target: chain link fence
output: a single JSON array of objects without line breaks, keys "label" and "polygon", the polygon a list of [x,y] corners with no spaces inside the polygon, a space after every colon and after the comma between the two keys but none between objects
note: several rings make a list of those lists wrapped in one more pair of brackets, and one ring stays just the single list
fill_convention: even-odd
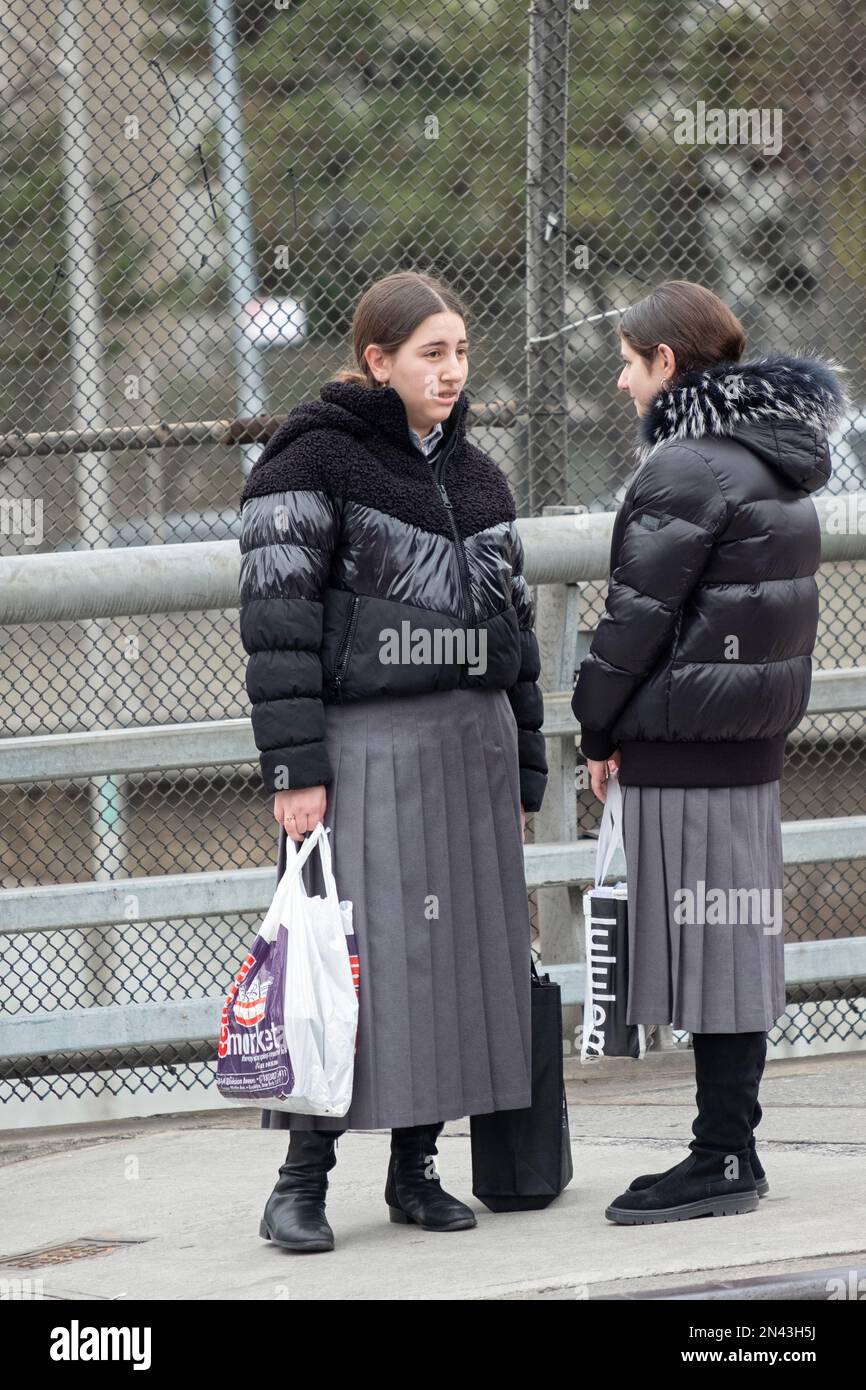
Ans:
[{"label": "chain link fence", "polygon": [[[470,315],[470,398],[489,407],[472,435],[506,470],[523,516],[560,503],[615,510],[633,466],[635,415],[618,391],[617,311],[669,277],[711,285],[745,322],[750,352],[807,347],[847,365],[852,397],[863,402],[866,305],[866,14],[844,0],[810,3],[561,3],[473,0],[434,12],[409,0],[140,0],[69,0],[62,6],[12,0],[0,21],[0,185],[2,360],[0,371],[0,554],[184,542],[237,536],[239,495],[263,426],[312,394],[346,357],[351,307],[373,278],[409,266],[444,276],[464,297]],[[254,765],[0,786],[0,871],[3,888],[276,864],[276,829]],[[0,727],[3,737],[248,715],[236,610],[7,628],[1,632]],[[169,999],[219,991],[256,925],[254,918],[185,919],[169,922],[0,938],[7,1013]],[[791,748],[782,793],[785,819],[859,813],[864,785],[862,716],[808,716]],[[211,1083],[209,1055],[167,1050],[131,1070],[102,1057],[68,1071],[56,1058],[41,1077],[0,1082],[0,1099],[198,1087]],[[863,863],[843,861],[797,868],[786,876],[788,940],[864,932]],[[859,665],[862,649],[863,565],[824,567],[817,667]],[[785,1037],[866,1038],[861,1004],[845,982],[806,995]],[[866,419],[856,410],[838,439],[834,487],[866,489]],[[700,114],[719,107],[771,115],[735,141],[701,140]],[[580,833],[597,830],[598,803],[580,792]],[[590,627],[603,609],[604,585],[584,585]]]}]

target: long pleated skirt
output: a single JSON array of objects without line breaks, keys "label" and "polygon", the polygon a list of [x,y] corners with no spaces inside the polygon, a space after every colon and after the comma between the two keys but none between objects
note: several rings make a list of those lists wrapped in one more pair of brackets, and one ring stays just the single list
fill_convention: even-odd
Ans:
[{"label": "long pleated skirt", "polygon": [[[327,789],[326,827],[330,827],[334,874],[340,899],[351,899],[359,962],[359,1031],[351,1106],[345,1117],[324,1117],[269,1110],[262,1112],[263,1128],[334,1130],[405,1127],[500,1110],[521,1109],[531,1105],[530,928],[521,833],[517,725],[505,690],[461,689],[325,706],[326,738],[334,779]],[[313,854],[302,872],[308,893],[322,893],[319,855]],[[279,830],[278,879],[297,845]]]},{"label": "long pleated skirt", "polygon": [[769,1030],[785,1008],[783,869],[779,780],[750,786],[697,788],[623,786],[623,840],[627,868],[629,956],[628,1024],[667,1024],[688,1032],[733,1033]]}]

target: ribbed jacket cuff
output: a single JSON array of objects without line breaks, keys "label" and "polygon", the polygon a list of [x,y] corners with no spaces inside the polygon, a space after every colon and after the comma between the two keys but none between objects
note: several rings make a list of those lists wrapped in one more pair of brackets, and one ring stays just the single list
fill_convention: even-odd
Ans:
[{"label": "ribbed jacket cuff", "polygon": [[307,744],[294,745],[286,749],[265,751],[260,754],[260,767],[264,789],[270,793],[287,790],[292,791],[330,783],[333,774],[325,745],[319,741]]},{"label": "ribbed jacket cuff", "polygon": [[612,740],[610,730],[590,730],[581,728],[581,736],[580,749],[584,756],[595,761],[601,761],[607,759],[615,752],[618,745]]},{"label": "ribbed jacket cuff", "polygon": [[534,768],[520,767],[520,799],[526,813],[539,811],[542,805],[547,783],[547,776]]}]

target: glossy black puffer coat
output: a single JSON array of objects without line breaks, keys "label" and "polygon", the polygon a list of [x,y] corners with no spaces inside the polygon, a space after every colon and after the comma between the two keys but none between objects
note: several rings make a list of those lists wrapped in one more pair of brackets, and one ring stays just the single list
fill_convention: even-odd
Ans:
[{"label": "glossy black puffer coat", "polygon": [[656,786],[737,786],[773,781],[781,776],[786,738],[807,711],[819,612],[816,576],[822,550],[819,519],[811,496],[831,475],[827,436],[848,401],[831,366],[813,357],[773,355],[748,363],[725,363],[684,377],[675,389],[657,394],[642,422],[638,465],[613,526],[606,610],[579,671],[571,706],[581,726],[581,751],[598,761],[621,749],[620,782]]},{"label": "glossy black puffer coat", "polygon": [[[271,439],[254,466],[241,495],[240,636],[249,657],[245,679],[264,786],[268,792],[330,783],[333,774],[325,742],[324,704],[469,687],[505,688],[517,723],[521,802],[528,812],[540,809],[547,780],[539,658],[532,598],[522,571],[524,556],[512,494],[502,470],[466,436],[467,395],[462,392],[444,423],[442,443],[430,460],[413,442],[402,398],[396,390],[329,381],[315,400],[298,405]],[[402,645],[400,661],[383,660],[383,633],[403,634],[424,660],[401,659],[413,649]],[[476,646],[462,649],[459,636],[474,630]]]}]

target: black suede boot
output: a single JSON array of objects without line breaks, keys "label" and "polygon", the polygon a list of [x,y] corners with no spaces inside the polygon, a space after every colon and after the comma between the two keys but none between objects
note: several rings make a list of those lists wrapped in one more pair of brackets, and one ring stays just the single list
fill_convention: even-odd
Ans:
[{"label": "black suede boot", "polygon": [[[754,1132],[761,1120],[763,1111],[759,1102],[756,1098],[752,1121],[752,1135],[750,1141],[750,1160],[759,1196],[766,1196],[769,1191],[769,1183],[766,1177],[765,1172],[756,1151]],[[767,1036],[764,1032],[764,1044],[760,1055],[757,1075],[759,1085],[762,1078],[766,1059],[767,1045]]]},{"label": "black suede boot", "polygon": [[336,1165],[335,1142],[345,1131],[292,1129],[286,1161],[279,1169],[280,1178],[267,1202],[259,1231],[260,1237],[299,1254],[334,1250],[334,1236],[325,1214],[325,1198],[328,1185],[327,1173]]},{"label": "black suede boot", "polygon": [[651,1186],[623,1193],[606,1209],[606,1218],[618,1224],[642,1224],[687,1219],[697,1216],[743,1214],[757,1209],[759,1202],[751,1161],[750,1140],[767,1033],[693,1034],[698,1113],[694,1123],[690,1155]]},{"label": "black suede boot", "polygon": [[[760,1102],[756,1099],[751,1122],[750,1155],[750,1162],[759,1198],[769,1194],[769,1183],[755,1148],[754,1131],[760,1122],[763,1113]],[[629,1191],[640,1191],[652,1186],[687,1163],[688,1158],[673,1168],[657,1173],[641,1175],[629,1185]],[[766,1057],[766,1032],[757,1072],[757,1078],[759,1085],[763,1073]]]},{"label": "black suede boot", "polygon": [[437,1153],[436,1140],[444,1126],[444,1121],[433,1124],[391,1129],[391,1151],[384,1195],[389,1208],[390,1221],[397,1223],[414,1223],[426,1230],[449,1231],[477,1226],[475,1214],[470,1208],[442,1189],[438,1174],[432,1160]]}]

